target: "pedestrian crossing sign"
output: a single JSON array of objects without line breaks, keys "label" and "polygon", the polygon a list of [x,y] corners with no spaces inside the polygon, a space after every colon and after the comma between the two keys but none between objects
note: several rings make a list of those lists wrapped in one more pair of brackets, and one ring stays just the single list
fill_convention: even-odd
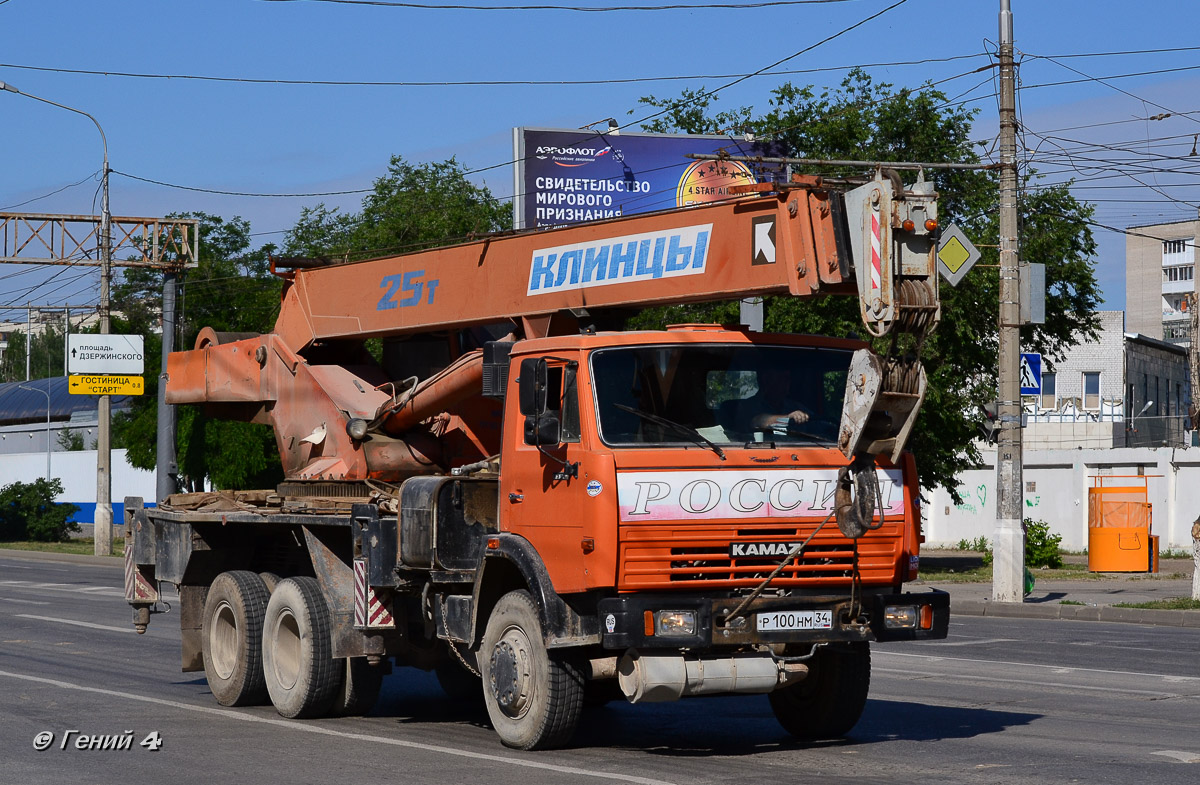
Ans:
[{"label": "pedestrian crossing sign", "polygon": [[1042,358],[1040,353],[1020,353],[1020,395],[1041,395],[1042,379]]}]

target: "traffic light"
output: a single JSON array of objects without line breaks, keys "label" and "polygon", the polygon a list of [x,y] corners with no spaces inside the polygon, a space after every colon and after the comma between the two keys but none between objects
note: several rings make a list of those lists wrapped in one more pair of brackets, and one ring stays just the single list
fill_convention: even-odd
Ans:
[{"label": "traffic light", "polygon": [[999,423],[998,406],[998,402],[989,402],[981,405],[983,417],[979,424],[979,429],[985,441],[989,443],[995,443],[998,438]]}]

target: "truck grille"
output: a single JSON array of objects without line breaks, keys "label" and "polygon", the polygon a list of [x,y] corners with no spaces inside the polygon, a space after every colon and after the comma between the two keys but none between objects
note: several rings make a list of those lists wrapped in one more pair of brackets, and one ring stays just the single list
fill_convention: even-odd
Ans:
[{"label": "truck grille", "polygon": [[[817,522],[756,523],[751,527],[707,521],[703,524],[666,523],[626,524],[620,528],[620,560],[619,589],[624,591],[699,588],[720,585],[732,588],[758,585],[787,555],[731,556],[731,544],[796,543],[806,539],[817,526]],[[830,520],[799,557],[792,559],[772,584],[779,587],[844,586],[851,578],[854,559],[853,545]],[[858,547],[859,572],[864,584],[888,585],[898,581],[901,544],[901,521],[897,519],[860,539]]]}]

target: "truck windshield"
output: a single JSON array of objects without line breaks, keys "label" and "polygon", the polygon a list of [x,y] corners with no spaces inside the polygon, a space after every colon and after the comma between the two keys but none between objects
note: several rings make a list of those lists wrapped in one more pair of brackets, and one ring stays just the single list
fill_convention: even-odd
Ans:
[{"label": "truck windshield", "polygon": [[[591,355],[591,375],[602,441],[610,446],[696,444],[689,430],[716,445],[742,445],[753,441],[792,445],[836,442],[851,351],[831,348],[710,345],[673,345],[598,350]],[[654,420],[670,420],[671,426]]]}]

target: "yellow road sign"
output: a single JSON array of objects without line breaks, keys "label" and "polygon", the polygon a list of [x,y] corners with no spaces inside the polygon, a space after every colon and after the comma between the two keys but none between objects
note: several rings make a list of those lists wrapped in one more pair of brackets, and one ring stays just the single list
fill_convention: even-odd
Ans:
[{"label": "yellow road sign", "polygon": [[965,262],[971,257],[970,253],[958,238],[953,238],[942,247],[938,255],[938,257],[952,273],[957,273]]},{"label": "yellow road sign", "polygon": [[97,395],[142,395],[144,391],[144,378],[139,376],[87,375],[70,375],[69,380],[69,393],[74,394]]},{"label": "yellow road sign", "polygon": [[979,259],[981,255],[977,248],[957,226],[951,224],[942,228],[937,254],[939,271],[951,286],[956,286]]}]

